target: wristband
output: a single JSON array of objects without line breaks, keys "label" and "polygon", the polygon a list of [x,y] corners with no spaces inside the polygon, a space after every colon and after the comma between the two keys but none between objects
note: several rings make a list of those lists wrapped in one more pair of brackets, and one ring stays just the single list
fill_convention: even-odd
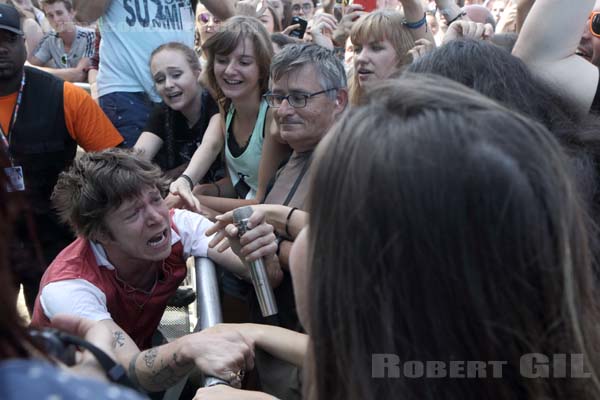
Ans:
[{"label": "wristband", "polygon": [[422,19],[418,21],[414,22],[412,22],[404,21],[403,24],[409,29],[418,29],[427,24],[427,20],[425,12],[424,15]]},{"label": "wristband", "polygon": [[466,15],[466,12],[465,12],[461,10],[457,16],[453,19],[450,21],[448,21],[447,25],[449,26],[460,18]]},{"label": "wristband", "polygon": [[291,235],[289,231],[289,222],[294,211],[297,210],[297,207],[293,207],[288,214],[286,219],[285,232],[287,237],[291,239]]},{"label": "wristband", "polygon": [[191,189],[193,192],[194,184],[191,178],[188,176],[184,174],[182,174],[181,173],[180,178],[183,178],[189,183],[190,187],[190,191]]}]

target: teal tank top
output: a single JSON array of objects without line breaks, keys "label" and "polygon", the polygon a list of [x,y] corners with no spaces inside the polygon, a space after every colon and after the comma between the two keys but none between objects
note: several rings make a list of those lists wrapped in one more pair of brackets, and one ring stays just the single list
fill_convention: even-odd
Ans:
[{"label": "teal tank top", "polygon": [[258,116],[247,146],[239,157],[234,157],[229,148],[228,143],[230,132],[230,125],[236,110],[231,104],[226,117],[225,159],[231,180],[234,187],[242,180],[250,187],[250,190],[244,199],[253,199],[256,195],[258,187],[258,173],[264,138],[263,133],[268,106],[267,102],[263,99],[260,104]]}]

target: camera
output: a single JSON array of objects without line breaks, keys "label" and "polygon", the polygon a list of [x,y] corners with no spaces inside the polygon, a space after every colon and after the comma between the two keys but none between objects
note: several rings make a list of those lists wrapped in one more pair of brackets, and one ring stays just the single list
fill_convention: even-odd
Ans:
[{"label": "camera", "polygon": [[75,355],[77,350],[76,346],[66,339],[63,333],[55,329],[46,329],[42,330],[30,330],[29,333],[34,342],[50,356],[68,366],[73,366],[76,361]]},{"label": "camera", "polygon": [[299,24],[301,28],[295,29],[289,33],[289,36],[301,39],[303,38],[307,27],[307,21],[301,17],[295,16],[291,19],[291,25]]}]

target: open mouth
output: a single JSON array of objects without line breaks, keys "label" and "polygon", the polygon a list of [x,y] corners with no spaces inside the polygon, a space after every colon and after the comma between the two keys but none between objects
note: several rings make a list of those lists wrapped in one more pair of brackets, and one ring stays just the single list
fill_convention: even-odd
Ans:
[{"label": "open mouth", "polygon": [[168,230],[166,228],[165,230],[154,236],[147,241],[147,243],[150,247],[157,248],[162,246],[166,244],[168,234]]},{"label": "open mouth", "polygon": [[360,69],[357,70],[359,80],[365,80],[369,79],[370,76],[373,75],[373,72],[369,70],[360,68],[362,69]]},{"label": "open mouth", "polygon": [[176,92],[167,95],[165,96],[169,99],[172,100],[179,98],[183,95],[183,92]]},{"label": "open mouth", "polygon": [[243,83],[243,81],[237,80],[233,80],[223,79],[226,84],[231,85],[239,85]]}]

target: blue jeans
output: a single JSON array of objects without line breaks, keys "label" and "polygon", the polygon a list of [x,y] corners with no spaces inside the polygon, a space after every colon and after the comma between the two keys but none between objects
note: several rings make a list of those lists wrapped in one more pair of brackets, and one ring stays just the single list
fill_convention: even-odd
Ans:
[{"label": "blue jeans", "polygon": [[122,146],[128,148],[133,147],[143,130],[153,108],[153,104],[144,92],[115,92],[99,97],[99,105],[124,139]]}]

